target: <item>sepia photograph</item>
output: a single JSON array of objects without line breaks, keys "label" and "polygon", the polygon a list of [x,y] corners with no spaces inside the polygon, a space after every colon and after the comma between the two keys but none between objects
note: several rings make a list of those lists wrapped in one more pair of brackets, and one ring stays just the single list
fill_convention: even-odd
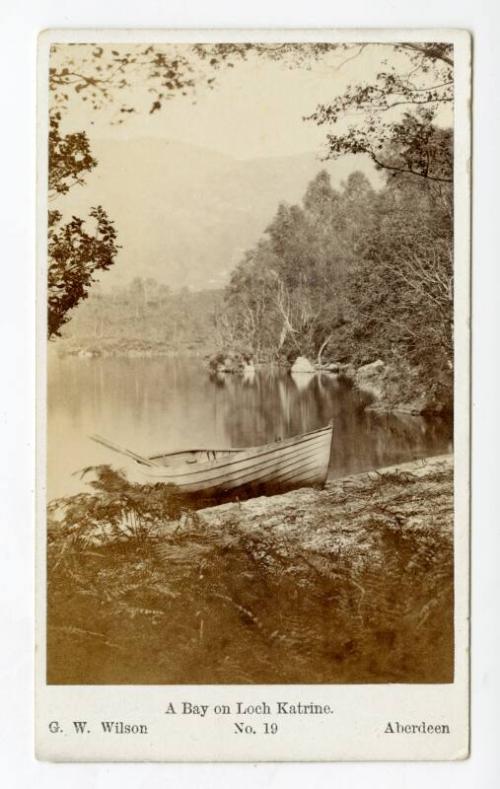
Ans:
[{"label": "sepia photograph", "polygon": [[408,42],[52,43],[49,54],[47,225],[47,403],[46,680],[49,685],[179,685],[452,683],[454,679],[454,327],[454,44],[434,41]]}]

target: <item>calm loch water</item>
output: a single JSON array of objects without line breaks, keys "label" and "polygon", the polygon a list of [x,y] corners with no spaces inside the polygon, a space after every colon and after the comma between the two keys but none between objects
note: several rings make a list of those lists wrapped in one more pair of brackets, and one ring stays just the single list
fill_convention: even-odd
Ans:
[{"label": "calm loch water", "polygon": [[140,454],[151,454],[178,449],[202,447],[240,447],[257,445],[292,436],[324,425],[334,418],[334,444],[329,475],[335,477],[451,451],[451,424],[442,420],[426,420],[420,417],[383,415],[362,411],[366,399],[330,374],[292,376],[289,372],[273,368],[260,368],[252,376],[226,375],[210,377],[201,360],[157,358],[107,358],[101,359],[57,358],[50,359],[48,387],[48,498],[76,493],[83,484],[74,472],[87,466],[109,463],[121,466],[122,458],[90,440],[89,435],[97,433]]}]

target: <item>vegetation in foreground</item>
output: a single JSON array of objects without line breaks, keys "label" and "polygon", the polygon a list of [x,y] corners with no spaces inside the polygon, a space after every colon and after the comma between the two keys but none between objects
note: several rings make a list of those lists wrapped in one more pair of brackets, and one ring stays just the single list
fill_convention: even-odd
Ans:
[{"label": "vegetation in foreground", "polygon": [[260,500],[199,512],[189,511],[172,490],[127,485],[107,468],[99,469],[92,492],[51,503],[49,515],[48,573],[48,682],[57,684],[282,683],[450,682],[453,678],[453,606],[452,473],[450,466],[432,468],[424,478],[407,473],[366,476],[336,482],[324,492],[304,490],[272,499]]}]

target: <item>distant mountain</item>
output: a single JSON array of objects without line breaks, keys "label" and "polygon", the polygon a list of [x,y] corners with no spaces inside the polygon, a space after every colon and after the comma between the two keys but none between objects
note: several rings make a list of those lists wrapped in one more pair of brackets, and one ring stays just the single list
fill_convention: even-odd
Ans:
[{"label": "distant mountain", "polygon": [[237,160],[211,150],[155,138],[129,140],[91,139],[91,148],[99,164],[88,177],[84,188],[76,187],[60,202],[65,212],[82,216],[91,205],[102,204],[115,223],[121,248],[116,265],[100,279],[104,288],[126,282],[136,276],[152,277],[175,288],[187,286],[193,289],[222,287],[227,281],[229,274],[247,249],[254,245],[270,222],[281,200],[291,203],[300,201],[309,181],[323,168],[328,170],[336,187],[354,170],[361,169],[377,184],[377,175],[371,167],[358,158],[349,157],[333,162],[320,162],[313,152],[290,157]]}]

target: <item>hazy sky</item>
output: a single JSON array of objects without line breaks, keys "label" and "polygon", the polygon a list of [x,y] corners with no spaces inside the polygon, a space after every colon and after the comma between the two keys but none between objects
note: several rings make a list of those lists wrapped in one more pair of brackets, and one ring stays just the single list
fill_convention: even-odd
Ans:
[{"label": "hazy sky", "polygon": [[[250,54],[246,62],[234,61],[236,66],[209,73],[216,76],[215,89],[197,88],[196,98],[178,96],[164,103],[162,110],[151,115],[148,111],[153,99],[139,83],[131,90],[118,92],[119,99],[144,109],[135,116],[128,116],[124,126],[112,125],[111,121],[119,117],[114,110],[90,112],[87,105],[78,99],[72,101],[69,112],[64,115],[67,130],[86,128],[90,136],[122,139],[139,136],[155,136],[209,148],[240,159],[271,156],[292,155],[306,151],[322,151],[328,129],[303,120],[303,116],[311,114],[319,103],[328,102],[345,91],[348,84],[372,80],[378,71],[387,69],[386,59],[406,65],[408,61],[404,55],[395,55],[391,47],[380,45],[371,45],[362,50],[354,45],[350,50],[335,50],[320,60],[311,62],[309,67],[289,68],[286,62],[274,62]],[[335,127],[341,130],[354,121],[354,117],[346,116],[342,124]],[[82,46],[91,51],[91,45],[71,46],[72,53],[77,55]],[[122,45],[109,45],[110,49],[131,49]],[[174,45],[181,48],[189,45]]]}]

